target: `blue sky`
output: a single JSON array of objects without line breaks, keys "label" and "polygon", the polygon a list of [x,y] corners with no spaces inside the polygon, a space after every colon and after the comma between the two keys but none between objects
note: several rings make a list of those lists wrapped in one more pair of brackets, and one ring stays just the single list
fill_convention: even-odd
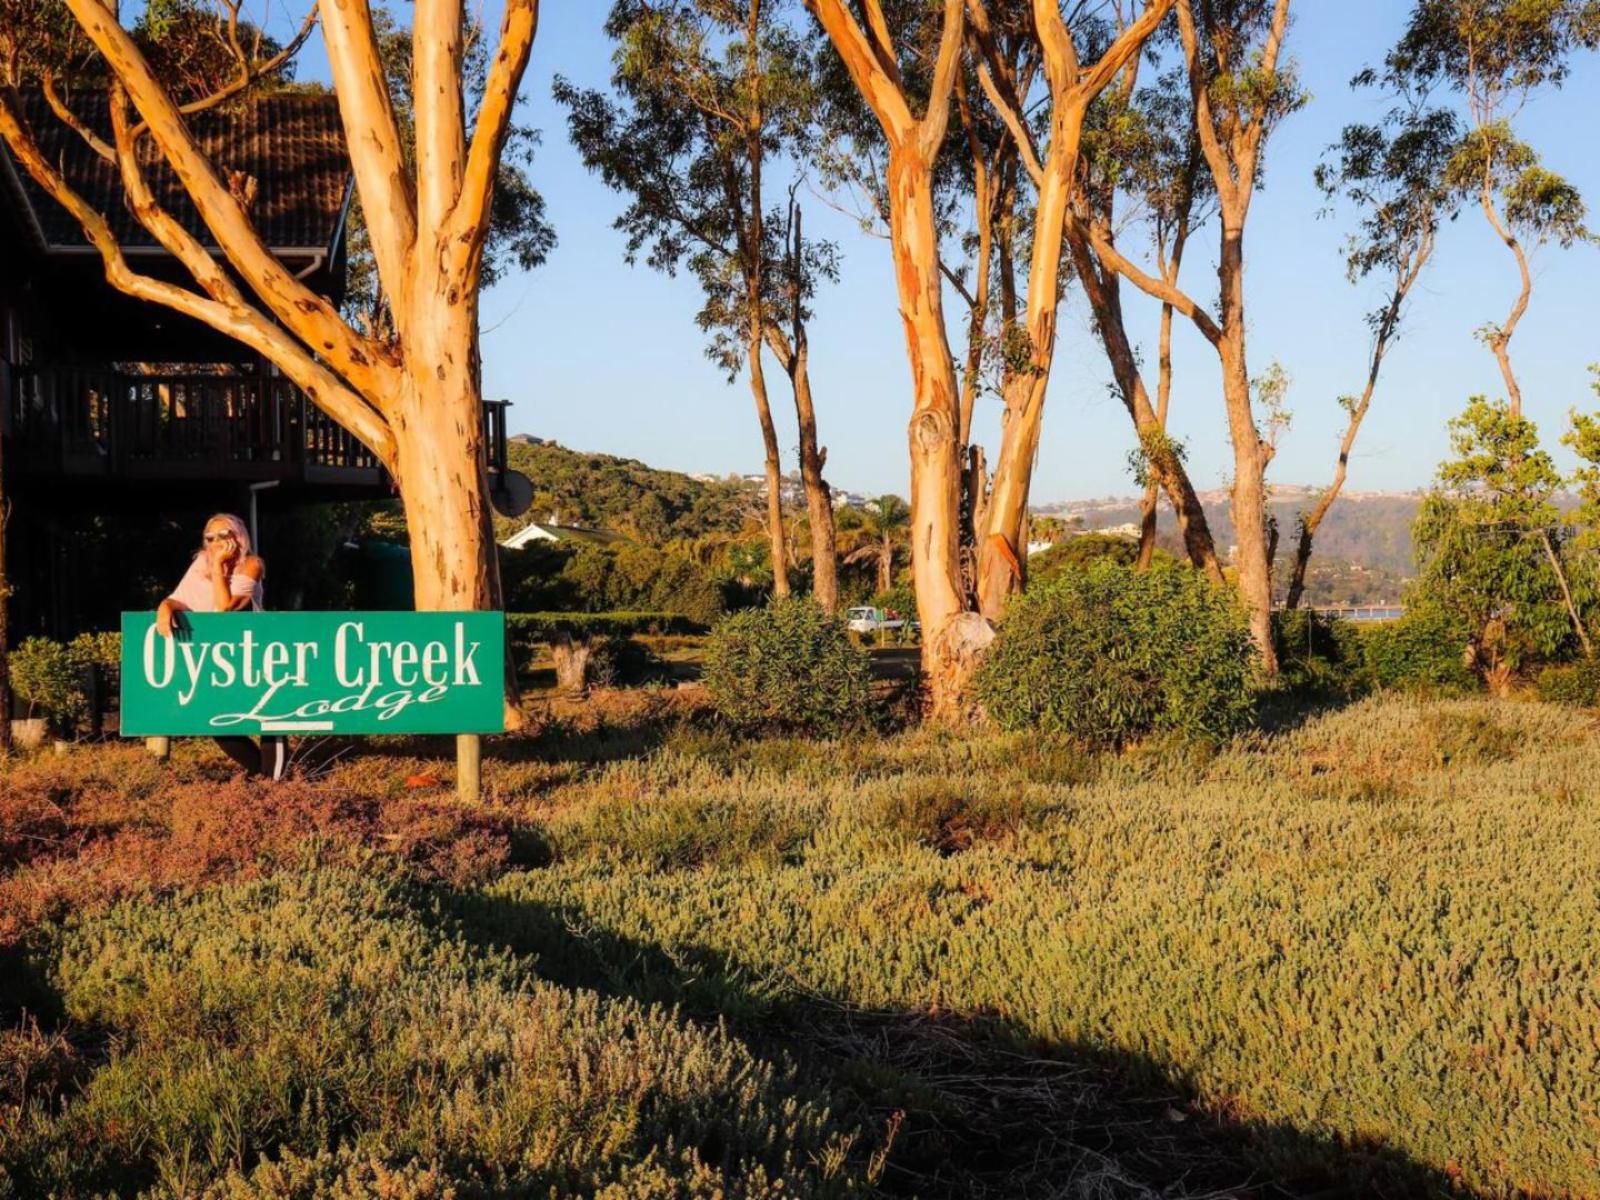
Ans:
[{"label": "blue sky", "polygon": [[[624,202],[587,172],[566,138],[563,113],[550,98],[555,73],[592,87],[607,84],[611,49],[601,31],[607,0],[546,0],[534,56],[523,89],[524,117],[545,135],[533,175],[561,241],[543,269],[502,282],[483,298],[485,390],[512,401],[511,429],[686,471],[749,472],[760,468],[761,446],[747,384],[729,382],[707,359],[693,319],[700,300],[695,282],[624,263],[622,236],[611,227]],[[1340,248],[1350,226],[1346,215],[1323,217],[1311,170],[1347,122],[1377,115],[1380,99],[1351,93],[1347,80],[1391,45],[1410,5],[1396,0],[1299,0],[1288,45],[1313,101],[1284,124],[1269,147],[1266,188],[1256,197],[1246,235],[1251,367],[1280,361],[1294,380],[1287,402],[1295,417],[1269,475],[1280,483],[1319,483],[1330,474],[1343,416],[1336,398],[1360,387],[1368,349],[1364,315],[1377,291],[1346,282]],[[1447,448],[1445,423],[1473,393],[1502,394],[1498,370],[1473,330],[1506,315],[1518,289],[1514,262],[1474,208],[1443,233],[1435,261],[1415,293],[1403,341],[1394,349],[1352,462],[1350,489],[1406,489],[1426,484]],[[860,492],[905,491],[909,379],[887,248],[814,193],[807,207],[807,233],[836,239],[843,253],[841,282],[820,294],[811,333],[813,383],[831,483]],[[1109,371],[1080,299],[1070,296],[1064,309],[1033,491],[1034,502],[1130,494],[1131,422],[1109,389]],[[1539,251],[1533,304],[1512,346],[1526,405],[1553,450],[1572,406],[1595,407],[1586,365],[1600,358],[1600,305],[1593,283],[1600,271],[1600,248]],[[1592,200],[1600,205],[1600,158],[1594,124],[1600,113],[1600,60],[1580,59],[1565,90],[1540,94],[1518,119],[1519,132]],[[1213,351],[1179,320],[1171,426],[1186,441],[1197,486],[1214,488],[1227,480],[1231,464]],[[1197,299],[1214,295],[1215,235],[1208,231],[1191,250],[1183,278]],[[1147,360],[1154,359],[1155,304],[1127,287],[1124,302]],[[783,375],[768,366],[787,469],[795,467],[793,415]],[[998,443],[998,404],[982,404],[976,435],[992,447]],[[302,66],[302,76],[325,75],[316,46]]]}]

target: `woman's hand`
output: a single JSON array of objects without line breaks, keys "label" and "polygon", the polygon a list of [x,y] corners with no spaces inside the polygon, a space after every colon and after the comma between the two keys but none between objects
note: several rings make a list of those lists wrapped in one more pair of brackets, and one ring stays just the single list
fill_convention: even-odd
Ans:
[{"label": "woman's hand", "polygon": [[183,616],[184,608],[170,597],[161,602],[156,611],[156,630],[162,637],[172,638],[176,632],[182,640],[187,638],[187,626]]},{"label": "woman's hand", "polygon": [[224,535],[209,543],[206,548],[210,564],[214,573],[226,578],[230,575],[240,556],[240,545],[231,535]]}]

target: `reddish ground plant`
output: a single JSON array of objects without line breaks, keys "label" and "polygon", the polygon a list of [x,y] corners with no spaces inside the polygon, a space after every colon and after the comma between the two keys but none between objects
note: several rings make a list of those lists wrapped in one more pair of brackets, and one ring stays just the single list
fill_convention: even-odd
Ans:
[{"label": "reddish ground plant", "polygon": [[42,920],[137,893],[197,886],[228,878],[257,874],[311,846],[334,852],[362,848],[390,855],[427,878],[458,885],[481,881],[503,869],[511,861],[516,822],[505,808],[465,808],[454,803],[447,789],[396,791],[389,776],[406,774],[409,760],[392,759],[381,770],[337,771],[319,781],[291,780],[276,784],[229,776],[222,759],[207,748],[188,749],[170,764],[159,764],[134,747],[92,746],[62,756],[15,762],[0,780],[0,946],[13,942]]}]

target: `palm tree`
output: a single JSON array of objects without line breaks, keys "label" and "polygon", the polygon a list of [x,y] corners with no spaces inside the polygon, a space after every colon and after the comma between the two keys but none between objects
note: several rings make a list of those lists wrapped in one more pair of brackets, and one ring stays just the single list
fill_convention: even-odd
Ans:
[{"label": "palm tree", "polygon": [[910,523],[910,509],[898,495],[886,494],[864,505],[861,511],[862,523],[855,531],[857,544],[845,557],[845,562],[854,563],[876,559],[878,567],[878,592],[888,592],[893,586],[893,563],[895,551]]}]

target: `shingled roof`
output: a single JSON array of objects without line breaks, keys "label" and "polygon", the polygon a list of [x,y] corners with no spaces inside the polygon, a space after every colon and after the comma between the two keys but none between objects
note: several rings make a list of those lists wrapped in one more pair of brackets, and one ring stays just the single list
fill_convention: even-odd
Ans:
[{"label": "shingled roof", "polygon": [[[241,172],[257,181],[252,216],[266,244],[277,251],[330,249],[341,228],[350,182],[350,171],[336,96],[297,93],[262,96],[188,118],[191,131],[226,180],[229,172]],[[59,165],[75,190],[107,217],[123,247],[151,247],[157,244],[128,209],[117,168],[102,158],[56,117],[40,92],[23,92],[24,113],[47,159]],[[87,246],[78,223],[38,187],[18,163],[9,163],[33,219],[23,222],[41,233],[49,250]],[[140,139],[139,151],[146,177],[158,200],[207,246],[214,242],[176,176],[148,135]],[[78,92],[71,97],[71,110],[108,142],[112,139],[106,94]]]}]

